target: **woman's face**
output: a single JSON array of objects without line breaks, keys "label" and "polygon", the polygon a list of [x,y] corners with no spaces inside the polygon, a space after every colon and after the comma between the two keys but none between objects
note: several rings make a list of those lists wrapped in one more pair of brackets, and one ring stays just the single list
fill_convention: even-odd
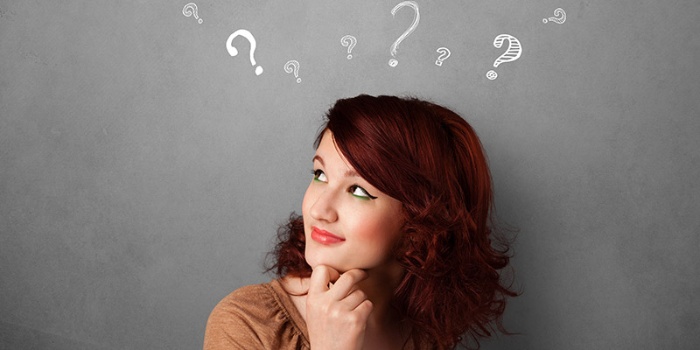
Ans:
[{"label": "woman's face", "polygon": [[329,266],[342,273],[350,269],[357,268],[368,270],[391,266],[394,261],[391,257],[391,251],[400,236],[403,223],[402,206],[401,202],[379,191],[356,173],[335,146],[331,131],[326,130],[313,159],[314,177],[304,196],[302,208],[306,241],[305,256],[307,262],[312,268],[321,264]]}]

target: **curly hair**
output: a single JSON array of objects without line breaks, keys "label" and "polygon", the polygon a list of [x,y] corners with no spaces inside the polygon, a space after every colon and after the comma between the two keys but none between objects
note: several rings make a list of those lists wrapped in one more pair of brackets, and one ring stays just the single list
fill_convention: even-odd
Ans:
[{"label": "curly hair", "polygon": [[[459,344],[479,349],[479,338],[490,337],[495,330],[503,332],[502,319],[507,297],[517,296],[516,292],[502,282],[500,271],[509,265],[509,241],[494,232],[492,216],[493,206],[491,178],[484,150],[474,130],[462,117],[442,106],[414,98],[360,95],[353,98],[338,100],[326,115],[326,122],[314,143],[317,148],[325,130],[330,130],[340,151],[360,176],[384,193],[402,202],[404,218],[403,234],[392,255],[407,272],[394,293],[394,305],[413,325],[411,334],[414,344],[433,344],[441,349],[453,349]],[[274,261],[269,269],[281,276],[289,275],[301,277],[310,276],[311,269],[304,259],[305,240],[303,218],[293,213],[287,224],[279,228],[277,245],[270,255]]]}]

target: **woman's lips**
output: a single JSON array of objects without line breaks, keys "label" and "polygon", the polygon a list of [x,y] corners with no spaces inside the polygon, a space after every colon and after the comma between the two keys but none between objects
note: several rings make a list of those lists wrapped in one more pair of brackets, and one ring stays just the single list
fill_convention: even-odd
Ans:
[{"label": "woman's lips", "polygon": [[337,236],[327,231],[312,226],[311,238],[315,241],[321,244],[328,245],[339,243],[345,241],[345,239]]}]

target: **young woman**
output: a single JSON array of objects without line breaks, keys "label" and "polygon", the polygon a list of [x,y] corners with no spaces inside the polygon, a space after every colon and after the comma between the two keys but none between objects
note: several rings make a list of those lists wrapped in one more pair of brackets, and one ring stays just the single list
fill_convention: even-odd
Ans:
[{"label": "young woman", "polygon": [[223,299],[213,310],[208,320],[204,344],[204,350],[235,349],[453,349],[460,343],[478,348],[478,340],[502,329],[500,322],[507,298],[517,294],[502,283],[499,272],[509,264],[508,244],[492,232],[490,214],[492,207],[491,179],[483,149],[473,129],[459,115],[439,105],[417,99],[361,95],[337,101],[327,114],[327,122],[317,138],[313,158],[313,178],[304,196],[301,217],[294,215],[278,234],[279,242],[272,253],[274,270],[279,278],[265,284],[242,287]]}]

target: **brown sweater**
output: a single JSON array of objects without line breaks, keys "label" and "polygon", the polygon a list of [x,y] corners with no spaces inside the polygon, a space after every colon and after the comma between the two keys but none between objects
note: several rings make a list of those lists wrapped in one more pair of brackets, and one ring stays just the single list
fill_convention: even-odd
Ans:
[{"label": "brown sweater", "polygon": [[273,280],[268,283],[242,287],[231,293],[219,302],[210,314],[206,328],[203,350],[248,349],[310,349],[307,330],[305,322],[289,296],[282,287],[279,281]]},{"label": "brown sweater", "polygon": [[[291,350],[311,350],[305,321],[278,280],[273,280],[268,283],[246,286],[236,290],[225,297],[216,305],[209,317],[206,328],[203,350],[228,350],[232,349],[255,350],[260,349]],[[404,347],[408,350],[417,349],[438,349],[435,345],[414,346],[411,341]]]}]

